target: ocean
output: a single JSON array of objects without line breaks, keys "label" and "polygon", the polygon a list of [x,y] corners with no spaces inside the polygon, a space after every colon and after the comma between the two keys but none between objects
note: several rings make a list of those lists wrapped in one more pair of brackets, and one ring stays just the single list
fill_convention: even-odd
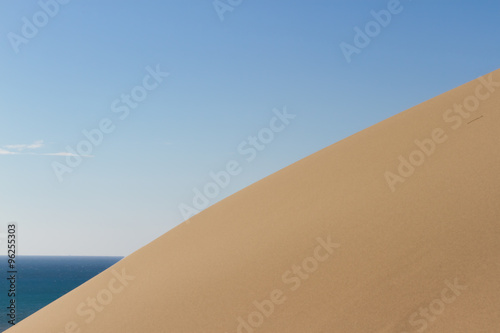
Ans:
[{"label": "ocean", "polygon": [[[121,257],[55,257],[33,256],[21,256],[16,258],[16,268],[17,272],[16,283],[16,323],[27,317],[100,273],[122,259]],[[10,287],[8,261],[7,256],[0,256],[0,305],[1,309],[0,328],[0,333],[11,327],[8,307],[10,303],[9,291]]]}]

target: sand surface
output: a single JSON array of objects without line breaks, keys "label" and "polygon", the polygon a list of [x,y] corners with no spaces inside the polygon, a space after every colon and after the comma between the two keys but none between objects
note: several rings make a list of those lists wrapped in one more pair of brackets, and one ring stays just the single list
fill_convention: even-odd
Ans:
[{"label": "sand surface", "polygon": [[399,114],[328,147],[260,181],[213,206],[154,241],[101,274],[10,329],[8,333],[61,333],[65,332],[120,333],[270,332],[297,333],[391,333],[418,332],[441,333],[500,333],[500,69]]}]

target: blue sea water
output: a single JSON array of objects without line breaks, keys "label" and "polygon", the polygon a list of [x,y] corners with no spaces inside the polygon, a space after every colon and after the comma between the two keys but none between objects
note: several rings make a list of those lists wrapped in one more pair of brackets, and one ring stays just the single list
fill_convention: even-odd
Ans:
[{"label": "blue sea water", "polygon": [[[119,257],[54,257],[32,256],[21,256],[16,258],[17,279],[16,284],[16,323],[27,317],[97,275],[123,258]],[[8,271],[7,256],[0,256],[0,306],[1,310],[0,327],[0,333],[12,326],[8,321],[8,307],[10,303],[10,298],[8,294],[10,284]]]}]

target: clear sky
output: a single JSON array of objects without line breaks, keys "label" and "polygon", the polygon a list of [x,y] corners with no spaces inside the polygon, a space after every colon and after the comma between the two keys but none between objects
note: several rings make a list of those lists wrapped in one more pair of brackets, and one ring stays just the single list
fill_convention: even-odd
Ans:
[{"label": "clear sky", "polygon": [[[0,227],[5,234],[8,222],[17,221],[20,254],[29,255],[128,255],[185,220],[179,207],[194,207],[195,188],[202,189],[211,182],[210,173],[230,168],[233,174],[220,180],[219,189],[208,186],[213,203],[333,143],[419,103],[498,68],[500,51],[500,1],[437,1],[433,0],[351,1],[220,0],[214,8],[212,1],[133,1],[61,0],[57,8],[52,0],[0,1]],[[370,35],[355,38],[355,26],[363,30],[368,26]],[[379,13],[379,23],[373,24],[372,10]],[[346,57],[340,46],[349,44],[350,54]],[[93,144],[84,136],[84,130],[91,132]],[[207,204],[197,197],[199,207]],[[256,135],[258,142],[247,139]]]}]

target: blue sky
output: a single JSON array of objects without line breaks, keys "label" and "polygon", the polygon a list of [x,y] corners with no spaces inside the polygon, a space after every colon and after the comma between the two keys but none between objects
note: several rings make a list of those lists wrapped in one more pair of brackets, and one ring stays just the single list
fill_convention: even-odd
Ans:
[{"label": "blue sky", "polygon": [[[220,17],[211,1],[70,1],[56,9],[47,5],[52,16],[42,13],[38,1],[0,1],[0,186],[0,228],[13,220],[19,224],[19,253],[26,255],[127,255],[184,221],[179,208],[180,204],[192,205],[195,188],[201,189],[211,181],[210,173],[225,169],[230,160],[238,162],[240,169],[210,202],[211,204],[333,143],[419,103],[498,68],[500,46],[498,34],[500,5],[498,1],[446,1],[402,0],[387,25],[372,37],[370,43],[347,61],[340,47],[342,42],[354,45],[355,27],[362,29],[375,18],[370,14],[397,5],[388,1],[242,1]],[[76,154],[66,150],[86,140],[82,131],[98,128],[102,121],[114,129],[92,147],[92,152],[80,157],[82,162],[59,180],[53,165],[67,165],[66,159]],[[249,163],[238,147],[270,125],[277,113],[285,111],[295,116]],[[142,99],[123,120],[115,108],[127,106],[121,99],[133,91]],[[24,26],[27,22],[38,22],[37,33]],[[155,81],[150,73],[155,71],[166,74]],[[145,90],[144,79],[151,89]]]}]

